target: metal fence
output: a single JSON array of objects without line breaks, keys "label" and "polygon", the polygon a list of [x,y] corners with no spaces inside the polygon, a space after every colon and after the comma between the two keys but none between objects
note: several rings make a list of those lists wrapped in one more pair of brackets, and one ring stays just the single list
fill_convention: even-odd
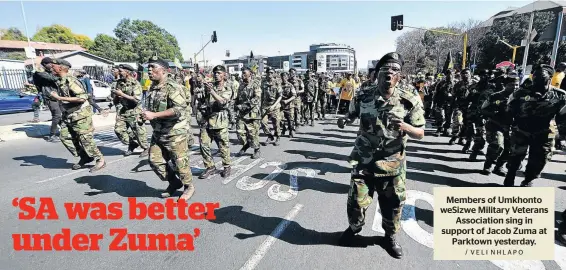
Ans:
[{"label": "metal fence", "polygon": [[[25,88],[24,85],[26,82],[33,83],[32,79],[33,73],[32,71],[24,69],[0,69],[0,88],[9,89],[19,90]],[[100,67],[93,67],[83,67],[83,68],[92,80],[93,79],[110,83],[114,81],[114,77],[113,77],[110,69],[104,69]],[[72,75],[77,69],[71,69],[70,72]]]}]

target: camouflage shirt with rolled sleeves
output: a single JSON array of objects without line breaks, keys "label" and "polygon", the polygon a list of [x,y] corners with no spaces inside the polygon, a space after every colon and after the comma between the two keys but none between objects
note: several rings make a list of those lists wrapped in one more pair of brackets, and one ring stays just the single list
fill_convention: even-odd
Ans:
[{"label": "camouflage shirt with rolled sleeves", "polygon": [[538,134],[542,132],[547,132],[552,133],[551,120],[555,120],[558,130],[560,134],[566,134],[566,91],[551,86],[549,90],[545,93],[540,93],[535,91],[530,88],[521,88],[513,93],[509,98],[507,102],[507,109],[508,117],[513,119],[512,127],[516,128],[523,132],[531,134]]},{"label": "camouflage shirt with rolled sleeves", "polygon": [[142,88],[139,82],[133,78],[127,79],[119,79],[116,85],[116,90],[121,90],[125,95],[131,96],[135,98],[135,102],[125,98],[117,97],[122,107],[119,113],[124,116],[134,116],[138,115],[141,111],[142,104],[141,103]]},{"label": "camouflage shirt with rolled sleeves", "polygon": [[367,170],[372,173],[377,177],[394,176],[399,175],[403,163],[405,158],[405,150],[408,139],[408,135],[403,132],[394,130],[391,125],[391,119],[396,118],[401,119],[406,123],[414,127],[421,128],[425,127],[426,121],[424,115],[423,103],[418,95],[414,93],[413,89],[404,85],[397,85],[393,94],[388,100],[383,99],[380,95],[376,95],[378,92],[377,85],[361,90],[368,93],[359,96],[359,105],[360,131],[359,135],[356,139],[354,146],[349,158],[351,164],[362,170]]},{"label": "camouflage shirt with rolled sleeves", "polygon": [[287,104],[282,103],[284,102],[284,101],[297,96],[294,86],[289,82],[282,82],[281,89],[282,87],[282,92],[281,109],[284,110],[289,110],[294,107],[294,100]]},{"label": "camouflage shirt with rolled sleeves", "polygon": [[276,81],[270,81],[264,80],[261,85],[262,94],[261,103],[262,109],[266,109],[270,106],[275,105],[273,109],[274,110],[278,110],[280,107],[280,103],[276,104],[275,103],[280,96],[281,98],[282,92],[282,90],[279,84],[278,85]]},{"label": "camouflage shirt with rolled sleeves", "polygon": [[294,78],[290,78],[289,81],[294,87],[296,92],[297,98],[293,101],[295,105],[296,104],[300,104],[301,102],[302,96],[305,94],[303,93],[299,94],[299,92],[304,90],[304,85],[303,81],[298,78],[292,79]]},{"label": "camouflage shirt with rolled sleeves", "polygon": [[237,92],[237,96],[234,103],[238,116],[244,119],[261,119],[261,93],[262,93],[260,85],[255,81],[252,80],[248,83],[243,82],[243,83],[239,85],[239,88]]},{"label": "camouflage shirt with rolled sleeves", "polygon": [[304,91],[303,101],[307,103],[309,103],[316,102],[318,95],[318,84],[317,80],[313,78],[309,78],[304,80],[305,92]]},{"label": "camouflage shirt with rolled sleeves", "polygon": [[208,114],[203,116],[206,121],[205,127],[211,129],[222,129],[226,128],[230,125],[230,121],[228,113],[229,107],[232,102],[234,91],[233,84],[227,82],[221,87],[217,85],[213,85],[213,88],[216,93],[223,98],[225,102],[218,102],[210,93],[206,93],[206,89],[204,90],[207,97],[204,100],[208,109]]},{"label": "camouflage shirt with rolled sleeves", "polygon": [[185,91],[182,86],[171,79],[168,80],[160,84],[154,84],[150,87],[146,101],[147,103],[146,110],[153,112],[162,112],[171,109],[174,111],[174,117],[154,119],[150,121],[154,134],[171,135],[179,135],[186,134],[186,127],[188,122],[186,116],[186,108],[187,104],[186,100]]},{"label": "camouflage shirt with rolled sleeves", "polygon": [[68,121],[73,122],[92,116],[93,114],[92,108],[88,101],[88,94],[86,90],[81,83],[76,77],[69,75],[60,77],[57,83],[58,89],[59,87],[58,94],[62,97],[73,97],[83,99],[84,101],[83,103],[79,103],[62,101],[60,102],[63,109],[63,119]]}]

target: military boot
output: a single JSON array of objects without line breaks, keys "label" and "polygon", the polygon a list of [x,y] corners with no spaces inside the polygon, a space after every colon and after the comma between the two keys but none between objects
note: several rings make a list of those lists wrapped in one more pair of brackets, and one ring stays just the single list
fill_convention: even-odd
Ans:
[{"label": "military boot", "polygon": [[448,144],[450,145],[454,145],[457,138],[458,137],[454,137],[454,136],[449,140]]},{"label": "military boot", "polygon": [[249,148],[249,144],[245,144],[242,148],[237,154],[236,156],[239,157],[243,156],[245,153]]},{"label": "military boot", "polygon": [[187,201],[193,196],[195,189],[193,184],[191,182],[190,184],[184,185],[184,189],[183,193],[179,198],[178,200],[183,200]]},{"label": "military boot", "polygon": [[268,135],[268,136],[267,140],[263,143],[264,146],[268,146],[266,145],[270,144],[274,142],[274,139],[272,135]]},{"label": "military boot", "polygon": [[464,139],[460,137],[458,140],[457,144],[460,145],[464,145]]},{"label": "military boot", "polygon": [[161,197],[164,198],[168,198],[172,196],[177,190],[183,186],[183,185],[179,179],[175,178],[176,179],[171,179],[174,181],[169,181],[169,184],[167,188],[161,193]]},{"label": "military boot", "polygon": [[224,167],[223,171],[221,173],[221,177],[225,178],[231,175],[231,168],[229,165],[228,167]]},{"label": "military boot", "polygon": [[494,169],[493,172],[495,174],[500,176],[505,177],[507,173],[507,170],[502,166],[504,165],[501,165],[497,164]]},{"label": "military boot", "polygon": [[508,172],[505,177],[503,185],[506,187],[514,187],[515,179],[515,173],[509,172]]},{"label": "military boot", "polygon": [[522,181],[520,185],[522,187],[531,187],[533,186],[533,182],[531,182],[535,179],[526,179]]},{"label": "military boot", "polygon": [[469,151],[471,144],[471,142],[466,142],[466,145],[465,143],[461,151],[464,155],[465,154]]},{"label": "military boot", "polygon": [[339,246],[348,246],[352,244],[355,239],[356,235],[362,230],[355,231],[350,227],[348,227],[341,235],[338,242]]},{"label": "military boot", "polygon": [[436,137],[440,137],[442,132],[441,129],[438,129],[434,135]]},{"label": "military boot", "polygon": [[563,218],[562,222],[561,222],[557,232],[558,236],[558,241],[562,243],[562,244],[566,246],[566,219]]},{"label": "military boot", "polygon": [[492,164],[493,163],[485,161],[487,162],[484,163],[483,171],[482,169],[481,174],[488,176],[492,173],[491,166],[492,168]]},{"label": "military boot", "polygon": [[448,131],[447,129],[444,129],[443,133],[442,131],[442,136],[446,137],[450,137],[451,136]]},{"label": "military boot", "polygon": [[469,161],[476,161],[477,159],[478,153],[479,152],[475,151],[471,153],[469,157]]},{"label": "military boot", "polygon": [[386,234],[384,238],[384,245],[383,247],[387,250],[389,254],[395,258],[400,259],[401,259],[403,255],[402,249],[398,242],[396,241],[395,236],[396,235],[390,235]]},{"label": "military boot", "polygon": [[211,176],[215,174],[216,172],[216,168],[214,167],[210,167],[206,169],[199,177],[199,179],[206,179]]},{"label": "military boot", "polygon": [[280,144],[280,138],[278,135],[273,143],[275,147],[276,146],[279,146]]},{"label": "military boot", "polygon": [[144,150],[139,156],[141,158],[145,157],[149,155],[149,148],[145,149]]},{"label": "military boot", "polygon": [[87,157],[89,158],[85,159],[81,158],[78,163],[73,165],[72,168],[74,170],[78,170],[84,167],[84,165],[89,163],[95,160],[94,159],[94,158]]},{"label": "military boot", "polygon": [[106,163],[104,159],[101,159],[97,161],[94,167],[91,168],[90,171],[92,173],[100,170],[106,167]]},{"label": "military boot", "polygon": [[252,159],[256,159],[260,157],[261,157],[261,153],[259,148],[257,149],[256,150],[255,148],[254,153],[251,157]]}]

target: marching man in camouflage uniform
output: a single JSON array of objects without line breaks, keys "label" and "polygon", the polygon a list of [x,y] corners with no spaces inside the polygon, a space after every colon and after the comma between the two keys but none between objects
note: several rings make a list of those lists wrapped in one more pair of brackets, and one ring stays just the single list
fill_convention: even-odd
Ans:
[{"label": "marching man in camouflage uniform", "polygon": [[242,82],[239,86],[237,97],[234,103],[235,105],[235,111],[237,118],[237,131],[240,142],[243,146],[238,155],[242,156],[250,147],[255,150],[252,159],[257,159],[260,155],[259,133],[261,116],[261,88],[252,77],[252,70],[246,67],[242,72]]},{"label": "marching man in camouflage uniform", "polygon": [[[184,88],[167,75],[168,62],[162,59],[153,57],[148,60],[149,78],[153,83],[146,98],[147,106],[143,114],[144,119],[150,121],[153,131],[149,151],[149,162],[152,169],[162,181],[168,181],[169,185],[161,195],[165,198],[172,196],[179,188],[184,187],[183,194],[178,198],[181,200],[189,200],[192,196],[194,192],[187,140],[187,121],[191,118],[185,114],[187,105]],[[170,167],[169,161],[173,161],[175,169]]]},{"label": "marching man in camouflage uniform", "polygon": [[289,81],[294,87],[296,92],[296,97],[293,102],[294,102],[294,126],[296,132],[304,119],[302,119],[302,112],[303,108],[302,103],[302,97],[304,94],[304,84],[297,74],[296,69],[292,68],[289,71],[290,78]]},{"label": "marching man in camouflage uniform", "polygon": [[77,170],[83,168],[85,164],[96,161],[95,166],[89,170],[94,172],[106,167],[106,163],[102,154],[96,146],[93,135],[94,129],[92,119],[93,111],[91,106],[88,102],[88,94],[78,79],[70,75],[69,71],[71,64],[65,60],[59,59],[53,59],[52,67],[55,75],[60,79],[57,82],[59,93],[54,91],[50,93],[52,97],[61,103],[62,111],[62,127],[60,131],[60,140],[73,156],[80,157],[80,161],[72,166],[73,170]]},{"label": "marching man in camouflage uniform", "polygon": [[304,82],[305,88],[305,92],[303,98],[304,109],[305,123],[306,124],[310,122],[310,126],[314,126],[314,113],[317,102],[318,92],[318,83],[311,70],[308,70],[306,74],[306,78]]},{"label": "marching man in camouflage uniform", "polygon": [[[262,93],[261,105],[262,111],[262,128],[264,132],[268,137],[264,145],[272,143],[276,146],[279,145],[281,128],[280,129],[281,115],[280,108],[282,97],[282,91],[280,85],[276,82],[273,68],[268,67],[266,70],[266,77],[261,85]],[[273,134],[269,127],[269,121],[271,121],[274,130]]]},{"label": "marching man in camouflage uniform", "polygon": [[483,70],[479,72],[480,74],[480,81],[473,86],[469,97],[470,104],[467,111],[467,124],[468,128],[466,132],[466,143],[462,149],[462,153],[466,154],[470,148],[473,140],[473,144],[471,157],[477,156],[483,149],[485,146],[485,122],[481,112],[482,105],[493,92],[490,88],[489,79],[490,74],[488,70]]},{"label": "marching man in camouflage uniform", "polygon": [[147,132],[145,126],[145,121],[141,118],[142,106],[141,98],[142,92],[142,88],[138,81],[133,78],[132,73],[136,71],[132,66],[122,64],[118,66],[121,79],[117,81],[116,89],[112,91],[118,101],[121,105],[121,109],[117,113],[115,128],[115,132],[117,136],[123,144],[128,145],[128,149],[124,155],[128,156],[132,154],[134,149],[140,146],[143,150],[139,157],[144,157],[148,155],[149,147],[147,140]]},{"label": "marching man in camouflage uniform", "polygon": [[293,101],[297,98],[296,93],[294,86],[290,83],[289,78],[289,74],[286,72],[284,72],[280,75],[282,83],[281,86],[282,90],[281,111],[283,115],[282,130],[282,134],[283,136],[286,132],[288,128],[289,132],[289,136],[290,138],[294,137],[295,126],[294,125],[294,118],[295,114],[294,113],[295,109]]},{"label": "marching man in camouflage uniform", "polygon": [[469,101],[468,96],[470,92],[472,85],[471,77],[471,73],[469,69],[465,69],[461,71],[461,76],[462,80],[456,83],[454,87],[453,105],[452,106],[453,110],[452,115],[452,123],[451,127],[452,131],[452,136],[449,142],[450,145],[453,145],[459,138],[458,144],[463,144],[463,141],[465,132],[464,121],[467,116],[467,109],[469,105]]},{"label": "marching man in camouflage uniform", "polygon": [[507,161],[510,149],[510,126],[509,119],[506,114],[507,102],[512,93],[519,88],[519,79],[518,74],[512,72],[505,80],[505,86],[504,90],[491,94],[481,107],[482,114],[488,119],[486,123],[486,135],[488,146],[486,157],[482,174],[489,175],[492,173],[491,169],[493,164],[496,164],[493,173],[501,176],[505,176],[507,171],[503,167]]},{"label": "marching man in camouflage uniform", "polygon": [[551,86],[550,84],[554,69],[547,65],[539,65],[534,68],[532,87],[528,88],[521,88],[513,93],[510,97],[507,104],[508,117],[513,120],[511,127],[511,151],[507,167],[508,171],[504,182],[504,186],[514,186],[516,172],[519,168],[528,151],[530,156],[524,173],[525,177],[520,186],[527,187],[532,186],[532,181],[539,177],[545,166],[552,156],[552,149],[556,132],[550,122],[554,117],[560,133],[566,134],[566,91]]},{"label": "marching man in camouflage uniform", "polygon": [[436,85],[433,99],[435,115],[436,119],[436,126],[437,130],[435,136],[438,137],[441,135],[445,136],[449,136],[448,130],[451,126],[452,104],[452,98],[453,90],[455,83],[453,76],[454,75],[452,70],[446,70],[445,73],[445,78]]},{"label": "marching man in camouflage uniform", "polygon": [[317,119],[325,119],[327,99],[326,97],[328,89],[329,90],[330,90],[328,86],[328,78],[325,73],[321,73],[318,82],[317,104],[316,106],[317,108]]},{"label": "marching man in camouflage uniform", "polygon": [[213,68],[214,78],[214,83],[204,82],[204,107],[206,110],[203,115],[205,123],[201,128],[200,135],[200,150],[206,170],[199,176],[199,179],[205,179],[216,173],[216,167],[212,156],[211,149],[212,139],[216,142],[221,155],[223,166],[222,177],[228,177],[231,172],[231,163],[229,143],[229,135],[228,131],[230,119],[228,115],[229,105],[233,97],[234,90],[232,89],[233,85],[227,81],[225,66],[218,65]]},{"label": "marching man in camouflage uniform", "polygon": [[395,239],[395,235],[400,229],[401,214],[405,199],[406,159],[406,148],[408,137],[419,140],[424,137],[424,130],[425,122],[423,105],[420,98],[409,85],[400,84],[403,61],[401,55],[394,53],[388,53],[375,65],[378,72],[378,83],[367,87],[373,87],[375,95],[363,95],[363,99],[359,101],[360,131],[349,159],[353,166],[350,190],[348,197],[347,210],[350,227],[342,234],[341,243],[349,243],[355,235],[360,232],[365,222],[365,212],[372,203],[374,191],[378,193],[378,199],[383,219],[382,225],[385,232],[385,241],[384,246],[391,255],[396,258],[402,258],[402,249]]}]

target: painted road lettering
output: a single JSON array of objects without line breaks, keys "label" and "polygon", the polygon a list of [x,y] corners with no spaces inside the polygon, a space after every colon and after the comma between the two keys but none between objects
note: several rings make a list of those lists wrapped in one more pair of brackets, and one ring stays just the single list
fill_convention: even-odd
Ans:
[{"label": "painted road lettering", "polygon": [[264,169],[268,167],[276,167],[272,172],[261,180],[257,182],[253,183],[250,181],[251,177],[247,176],[242,177],[237,183],[236,187],[242,190],[248,191],[260,189],[266,186],[270,181],[274,179],[282,172],[287,168],[287,164],[284,164],[280,162],[266,162],[261,165],[260,168]]},{"label": "painted road lettering", "polygon": [[269,198],[278,201],[288,201],[293,199],[297,197],[299,189],[298,184],[298,176],[299,172],[303,172],[308,178],[312,178],[316,175],[316,171],[312,169],[306,168],[299,168],[291,170],[289,179],[290,181],[289,189],[286,191],[282,191],[281,188],[282,186],[279,184],[274,184],[269,188],[268,193]]}]

